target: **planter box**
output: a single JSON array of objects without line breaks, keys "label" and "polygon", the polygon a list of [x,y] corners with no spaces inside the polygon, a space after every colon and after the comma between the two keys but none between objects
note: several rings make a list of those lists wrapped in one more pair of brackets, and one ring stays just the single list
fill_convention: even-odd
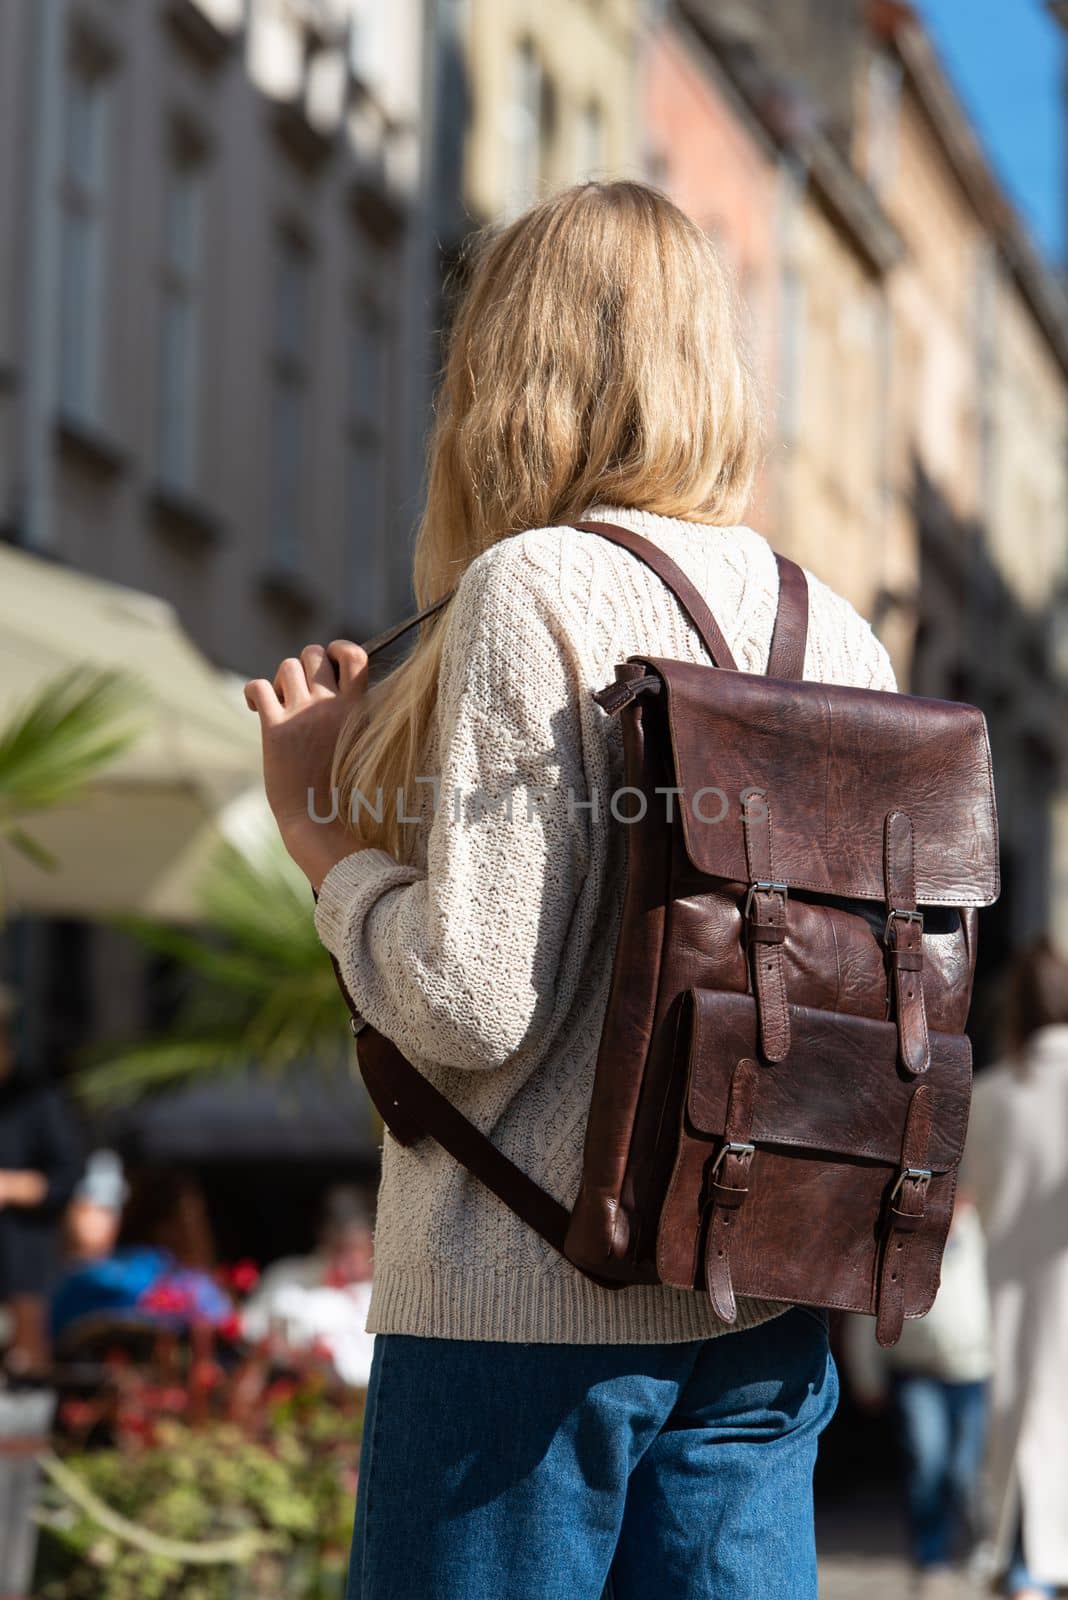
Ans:
[{"label": "planter box", "polygon": [[0,1595],[13,1598],[29,1596],[38,1531],[33,1515],[36,1504],[39,1471],[35,1457],[49,1447],[49,1435],[57,1397],[52,1390],[36,1389],[17,1391],[0,1391]]}]

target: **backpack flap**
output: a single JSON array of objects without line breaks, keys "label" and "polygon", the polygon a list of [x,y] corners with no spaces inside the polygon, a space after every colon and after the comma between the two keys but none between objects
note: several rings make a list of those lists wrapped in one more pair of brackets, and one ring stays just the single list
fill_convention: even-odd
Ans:
[{"label": "backpack flap", "polygon": [[997,899],[1000,887],[995,806],[986,720],[977,708],[951,702],[813,682],[784,681],[664,659],[639,659],[662,683],[678,794],[678,813],[688,858],[699,873],[736,883],[751,881],[742,816],[748,795],[769,809],[771,877],[793,889],[884,902],[887,890],[884,859],[885,819],[896,811],[911,819],[916,905],[985,906]]}]

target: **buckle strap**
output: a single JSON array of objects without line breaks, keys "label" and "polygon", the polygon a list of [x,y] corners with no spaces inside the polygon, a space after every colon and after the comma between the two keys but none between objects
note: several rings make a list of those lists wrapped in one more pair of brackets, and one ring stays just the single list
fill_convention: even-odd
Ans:
[{"label": "buckle strap", "polygon": [[731,1276],[730,1251],[733,1236],[732,1217],[748,1196],[750,1170],[755,1150],[749,1139],[752,1122],[758,1066],[752,1059],[744,1058],[738,1062],[731,1076],[723,1144],[707,1165],[702,1205],[707,1220],[704,1254],[705,1286],[714,1311],[723,1322],[731,1324],[736,1321],[737,1309]]},{"label": "buckle strap", "polygon": [[752,977],[759,1021],[761,1049],[768,1062],[779,1062],[789,1053],[791,1038],[785,978],[784,945],[787,929],[787,885],[776,879],[773,867],[770,805],[766,796],[747,795],[743,807],[743,829],[750,880],[744,911],[752,968]]},{"label": "buckle strap", "polygon": [[934,1092],[931,1084],[922,1084],[915,1089],[910,1099],[903,1137],[901,1166],[887,1200],[885,1234],[878,1281],[876,1336],[881,1346],[893,1345],[900,1337],[904,1320],[907,1275],[912,1242],[926,1220],[927,1193],[932,1173],[926,1166],[934,1104]]},{"label": "buckle strap", "polygon": [[930,1061],[930,1048],[922,979],[924,926],[922,913],[916,907],[913,824],[905,812],[893,811],[887,814],[884,825],[884,878],[888,913],[883,937],[889,964],[892,1009],[897,1021],[900,1061],[909,1072],[918,1075],[926,1071]]}]

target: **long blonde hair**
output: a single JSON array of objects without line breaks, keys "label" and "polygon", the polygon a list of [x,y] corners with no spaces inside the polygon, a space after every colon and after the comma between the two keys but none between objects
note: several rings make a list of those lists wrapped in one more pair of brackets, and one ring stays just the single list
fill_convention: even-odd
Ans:
[{"label": "long blonde hair", "polygon": [[[413,585],[420,608],[449,591],[474,559],[494,543],[527,529],[567,524],[595,503],[621,505],[716,526],[739,521],[751,491],[761,440],[760,410],[741,338],[733,287],[708,236],[662,193],[638,181],[580,183],[536,204],[507,226],[473,235],[464,254],[471,271],[454,319],[429,438],[427,496],[414,548]],[[392,800],[398,792],[415,804],[414,787],[434,711],[444,625],[439,614],[405,661],[369,692],[361,714],[339,739],[332,776],[344,820],[356,819],[361,838],[405,859],[412,841]],[[379,820],[353,798],[387,796]]]}]

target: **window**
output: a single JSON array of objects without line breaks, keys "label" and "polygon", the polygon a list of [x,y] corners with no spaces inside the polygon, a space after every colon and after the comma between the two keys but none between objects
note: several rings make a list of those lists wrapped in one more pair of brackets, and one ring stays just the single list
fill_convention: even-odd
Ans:
[{"label": "window", "polygon": [[66,415],[87,422],[99,422],[101,404],[101,357],[105,292],[104,247],[109,109],[109,79],[101,63],[78,57],[73,60],[67,74],[62,181],[61,185],[60,352],[59,396],[61,408]]},{"label": "window", "polygon": [[804,325],[806,314],[805,286],[800,269],[792,260],[784,265],[781,282],[780,389],[779,423],[782,440],[788,446],[797,443],[800,431],[802,403]]},{"label": "window", "polygon": [[363,624],[378,624],[383,618],[388,598],[386,592],[384,507],[385,387],[384,331],[381,313],[372,301],[361,299],[354,308],[349,330],[347,475],[346,496],[349,534],[347,544],[348,589],[352,616]]},{"label": "window", "polygon": [[158,410],[158,459],[160,479],[165,487],[189,495],[195,490],[199,471],[201,364],[201,300],[203,284],[203,242],[205,167],[201,154],[188,145],[175,149],[167,178],[164,202],[164,236]]},{"label": "window", "polygon": [[296,234],[282,234],[277,262],[271,430],[271,494],[270,517],[271,554],[274,565],[283,572],[296,569],[300,540],[304,439],[306,426],[311,264],[308,248]]},{"label": "window", "polygon": [[577,125],[576,180],[603,176],[605,163],[604,144],[604,119],[601,105],[595,100],[590,100],[580,109]]},{"label": "window", "polygon": [[510,160],[507,189],[507,210],[516,215],[536,199],[541,168],[543,133],[542,114],[544,91],[541,65],[533,41],[524,38],[517,46],[513,62],[513,85],[509,132]]},{"label": "window", "polygon": [[902,82],[900,65],[885,55],[877,53],[872,58],[868,69],[867,178],[877,195],[884,194],[895,180],[897,173],[899,124]]},{"label": "window", "polygon": [[381,91],[388,74],[389,44],[389,18],[387,9],[377,0],[363,0],[353,10],[349,20],[348,49],[349,68],[356,79]]}]

